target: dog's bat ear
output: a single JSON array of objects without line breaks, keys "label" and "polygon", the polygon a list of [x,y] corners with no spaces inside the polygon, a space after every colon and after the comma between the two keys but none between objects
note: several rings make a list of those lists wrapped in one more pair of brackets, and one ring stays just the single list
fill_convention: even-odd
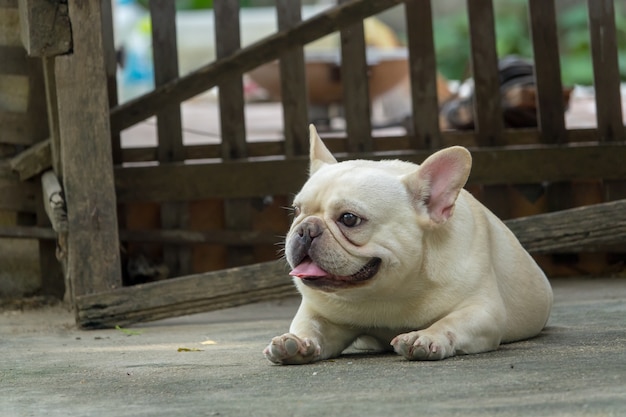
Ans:
[{"label": "dog's bat ear", "polygon": [[470,173],[472,161],[470,152],[463,147],[455,146],[437,152],[426,159],[415,172],[404,177],[404,181],[409,191],[413,197],[416,208],[423,206],[434,223],[442,223],[449,219],[453,213],[455,203],[459,193],[467,181]]},{"label": "dog's bat ear", "polygon": [[313,175],[316,171],[324,165],[337,163],[337,161],[322,141],[318,134],[314,125],[310,123],[309,127],[310,133],[310,163],[309,176]]}]

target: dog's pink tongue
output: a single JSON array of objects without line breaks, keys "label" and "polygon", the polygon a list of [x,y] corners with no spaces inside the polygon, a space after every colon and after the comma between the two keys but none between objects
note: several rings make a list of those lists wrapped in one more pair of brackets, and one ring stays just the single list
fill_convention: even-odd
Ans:
[{"label": "dog's pink tongue", "polygon": [[307,259],[301,263],[294,268],[288,275],[295,276],[300,278],[311,277],[325,277],[330,274],[322,269],[310,259]]}]

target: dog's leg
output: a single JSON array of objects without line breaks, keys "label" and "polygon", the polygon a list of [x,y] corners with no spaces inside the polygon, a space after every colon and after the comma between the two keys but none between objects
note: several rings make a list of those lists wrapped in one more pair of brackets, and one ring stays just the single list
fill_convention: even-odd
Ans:
[{"label": "dog's leg", "polygon": [[290,328],[290,332],[273,338],[269,345],[263,351],[266,357],[272,362],[279,364],[304,364],[339,356],[359,335],[358,331],[341,326],[313,316],[301,307],[294,319]]},{"label": "dog's leg", "polygon": [[486,311],[480,307],[468,307],[452,313],[423,330],[415,331],[398,335],[390,342],[396,352],[409,360],[439,360],[459,354],[467,354],[483,352],[494,350],[499,346],[501,338],[501,321],[491,313]]}]

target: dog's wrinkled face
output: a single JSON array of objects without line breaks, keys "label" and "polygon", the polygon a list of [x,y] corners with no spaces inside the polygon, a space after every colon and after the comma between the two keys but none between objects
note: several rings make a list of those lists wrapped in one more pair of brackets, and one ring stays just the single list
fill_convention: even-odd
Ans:
[{"label": "dog's wrinkled face", "polygon": [[[294,221],[286,240],[286,257],[293,269],[291,273],[308,286],[326,290],[331,290],[362,285],[376,276],[383,265],[393,262],[392,255],[396,247],[393,224],[398,223],[389,220],[410,213],[405,191],[397,179],[377,168],[375,163],[367,161],[352,161],[325,166],[314,174],[294,200]],[[390,210],[394,202],[381,198],[381,190],[395,187],[395,203],[397,210]]]},{"label": "dog's wrinkled face", "polygon": [[[294,200],[294,220],[286,239],[285,255],[292,269],[290,274],[309,287],[325,291],[330,291],[376,285],[377,278],[405,277],[408,271],[419,269],[423,228],[429,224],[445,222],[452,213],[454,202],[467,176],[459,179],[454,175],[457,160],[453,158],[437,158],[444,162],[426,163],[424,170],[414,164],[398,161],[375,161],[355,160],[338,163],[321,141],[312,127],[311,134],[311,176]],[[439,178],[443,178],[446,183],[440,183]]]}]

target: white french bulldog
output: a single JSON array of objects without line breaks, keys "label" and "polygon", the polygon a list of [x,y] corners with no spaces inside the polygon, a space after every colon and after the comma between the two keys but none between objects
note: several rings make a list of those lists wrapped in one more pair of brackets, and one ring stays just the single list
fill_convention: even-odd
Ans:
[{"label": "white french bulldog", "polygon": [[463,188],[470,173],[472,155],[463,147],[452,147],[436,152],[420,165],[396,160],[376,161],[354,160],[338,163],[310,125],[310,177],[294,200],[294,220],[286,239],[285,255],[303,300],[288,333],[274,338],[263,352],[270,361],[280,364],[301,364],[336,357],[358,339],[372,348],[394,350],[409,360],[439,360],[458,354],[471,354],[497,349],[500,344],[536,336],[546,324],[552,305],[552,290],[545,275],[507,227]]}]

